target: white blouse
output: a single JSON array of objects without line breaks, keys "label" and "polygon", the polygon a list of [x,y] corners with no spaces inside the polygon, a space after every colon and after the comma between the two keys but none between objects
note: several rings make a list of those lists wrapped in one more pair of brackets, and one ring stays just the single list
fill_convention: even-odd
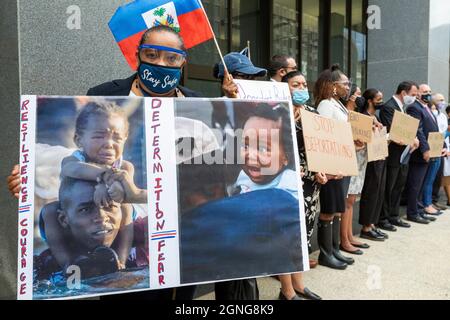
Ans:
[{"label": "white blouse", "polygon": [[336,100],[333,98],[325,100],[322,100],[317,108],[318,113],[322,116],[333,119],[347,122],[348,120],[348,112],[346,108],[341,102]]}]

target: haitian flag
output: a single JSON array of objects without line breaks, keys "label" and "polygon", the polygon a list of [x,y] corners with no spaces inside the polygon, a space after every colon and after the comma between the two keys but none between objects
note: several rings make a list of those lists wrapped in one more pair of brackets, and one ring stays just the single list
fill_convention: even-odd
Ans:
[{"label": "haitian flag", "polygon": [[166,25],[179,32],[185,43],[186,48],[188,49],[213,38],[213,33],[209,25],[208,19],[199,0],[137,0],[123,6],[119,7],[109,22],[109,27],[128,63],[133,70],[137,70],[136,52],[139,42],[144,32],[149,28],[160,25]]}]

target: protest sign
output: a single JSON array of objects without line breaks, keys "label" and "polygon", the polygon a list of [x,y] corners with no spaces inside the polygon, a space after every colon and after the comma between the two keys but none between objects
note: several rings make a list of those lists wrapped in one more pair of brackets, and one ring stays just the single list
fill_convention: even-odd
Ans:
[{"label": "protest sign", "polygon": [[438,132],[430,132],[428,136],[428,143],[430,147],[430,157],[433,158],[437,158],[441,157],[442,153],[442,151],[444,148],[444,136],[442,133]]},{"label": "protest sign", "polygon": [[[308,270],[308,255],[302,189],[295,133],[287,102],[272,104],[254,101],[215,99],[199,99],[23,96],[21,103],[21,163],[22,185],[19,208],[18,299],[68,299],[176,287],[183,285],[297,272]],[[233,139],[226,140],[224,132],[213,127],[215,117],[221,115],[225,105],[234,108],[235,126]]]},{"label": "protest sign", "polygon": [[301,112],[301,117],[308,167],[309,171],[324,173],[334,175],[341,173],[345,176],[357,176],[358,172],[356,154],[351,127],[349,123],[323,117],[317,114],[312,113],[302,109]]},{"label": "protest sign", "polygon": [[233,81],[235,82],[238,88],[238,98],[248,100],[266,100],[287,101],[291,101],[291,95],[288,84],[284,83],[269,81],[258,81],[242,80],[234,79]]},{"label": "protest sign", "polygon": [[390,139],[391,140],[397,143],[408,145],[413,144],[416,137],[420,121],[404,113],[397,111],[395,111],[391,128],[389,135]]},{"label": "protest sign", "polygon": [[372,138],[372,131],[373,121],[372,117],[364,115],[364,114],[352,111],[349,111],[349,121],[351,125],[353,134],[353,138],[355,141],[359,140],[359,141],[367,143],[371,142]]},{"label": "protest sign", "polygon": [[388,147],[387,132],[386,126],[381,130],[375,130],[375,132],[372,132],[372,142],[367,144],[368,158],[368,162],[383,160],[388,157],[389,153]]}]

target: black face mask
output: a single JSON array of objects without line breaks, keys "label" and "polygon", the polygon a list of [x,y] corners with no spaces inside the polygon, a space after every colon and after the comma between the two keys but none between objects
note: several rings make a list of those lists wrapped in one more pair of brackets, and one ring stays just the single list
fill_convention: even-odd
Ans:
[{"label": "black face mask", "polygon": [[357,97],[355,101],[356,107],[357,105],[357,110],[363,110],[365,103],[365,98],[363,97]]},{"label": "black face mask", "polygon": [[421,100],[427,103],[430,103],[432,99],[432,95],[430,94],[426,94],[421,96]]},{"label": "black face mask", "polygon": [[376,104],[374,104],[375,110],[380,110],[384,104],[384,100],[383,102],[380,102]]}]

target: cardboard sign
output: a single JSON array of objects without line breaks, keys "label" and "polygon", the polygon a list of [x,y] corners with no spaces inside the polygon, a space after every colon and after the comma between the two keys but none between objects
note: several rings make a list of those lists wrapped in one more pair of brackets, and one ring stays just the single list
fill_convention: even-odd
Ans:
[{"label": "cardboard sign", "polygon": [[373,121],[372,117],[357,112],[351,111],[349,113],[349,121],[351,125],[353,134],[353,138],[356,142],[358,140],[362,142],[369,143],[372,141],[372,131]]},{"label": "cardboard sign", "polygon": [[271,81],[263,81],[237,80],[233,80],[236,84],[238,88],[238,98],[248,100],[270,100],[287,101],[291,101],[291,94],[287,83],[283,83]]},{"label": "cardboard sign", "polygon": [[372,133],[372,142],[367,144],[368,156],[368,162],[383,160],[388,157],[389,153],[388,149],[387,130],[385,126],[381,131],[379,129]]},{"label": "cardboard sign", "polygon": [[[22,96],[20,108],[20,159],[22,182],[19,200],[18,217],[17,299],[70,299],[176,287],[186,285],[300,272],[309,270],[304,205],[295,129],[288,111],[289,103],[283,100],[273,107],[264,102],[226,99],[189,99],[122,97],[74,97]],[[107,132],[113,127],[123,151],[105,154],[91,148],[92,140],[84,139],[78,149],[71,141],[80,118],[99,127],[99,139],[109,139]],[[233,108],[236,124],[230,139],[212,124],[211,113],[220,114],[225,104]],[[61,203],[64,210],[60,212],[68,217],[60,228],[52,228],[46,220],[39,220],[43,210],[57,216],[57,207]],[[99,177],[85,171],[88,156],[112,167]],[[118,204],[106,209],[96,198],[98,187],[116,193],[109,196]],[[63,162],[78,165],[77,173],[67,177]],[[109,122],[97,116],[99,110],[117,115]],[[82,258],[62,263],[57,258],[69,253]],[[254,164],[251,159],[255,156],[264,159],[264,165]],[[280,182],[275,186],[272,182],[275,176]],[[45,227],[40,231],[37,223],[42,223]],[[273,117],[281,118],[281,125]],[[63,125],[54,127],[55,121]],[[227,192],[236,189],[232,196]]]},{"label": "cardboard sign", "polygon": [[345,176],[358,176],[358,171],[356,155],[351,126],[349,123],[323,117],[317,114],[301,110],[301,117],[308,167],[310,171],[324,173],[334,175],[341,173]]},{"label": "cardboard sign", "polygon": [[397,143],[408,145],[413,144],[415,138],[416,138],[419,125],[420,121],[408,115],[398,111],[395,112],[389,135],[391,140]]},{"label": "cardboard sign", "polygon": [[428,143],[430,147],[430,157],[433,158],[437,158],[441,157],[444,144],[444,137],[442,133],[438,132],[431,132],[433,133],[429,133],[428,139]]}]

